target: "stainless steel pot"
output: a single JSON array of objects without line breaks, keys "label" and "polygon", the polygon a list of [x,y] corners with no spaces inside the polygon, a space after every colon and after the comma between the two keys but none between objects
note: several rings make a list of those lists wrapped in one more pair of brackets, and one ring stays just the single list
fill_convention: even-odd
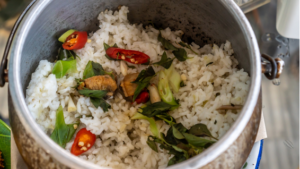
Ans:
[{"label": "stainless steel pot", "polygon": [[[185,32],[184,40],[188,42],[193,41],[201,45],[209,43],[219,43],[229,40],[232,44],[237,59],[241,67],[251,75],[251,85],[246,102],[239,117],[227,133],[215,144],[199,155],[169,168],[179,169],[186,168],[240,168],[249,154],[254,142],[260,120],[261,108],[260,88],[262,71],[271,79],[280,76],[282,63],[267,56],[263,56],[269,61],[262,64],[258,47],[255,36],[245,16],[236,4],[230,0],[113,0],[90,0],[86,1],[74,0],[37,0],[32,2],[18,20],[9,39],[0,68],[0,86],[4,85],[5,81],[9,81],[9,110],[12,129],[19,151],[30,168],[100,168],[100,167],[71,155],[56,144],[41,130],[31,116],[24,99],[26,87],[30,80],[31,74],[36,68],[40,60],[45,59],[54,61],[58,44],[56,37],[69,28],[74,28],[78,30],[93,31],[99,28],[97,19],[98,13],[108,8],[116,10],[119,5],[126,5],[130,8],[129,19],[132,23],[146,23],[151,20],[160,27],[168,27]],[[9,50],[11,50],[8,74],[6,67]]]}]

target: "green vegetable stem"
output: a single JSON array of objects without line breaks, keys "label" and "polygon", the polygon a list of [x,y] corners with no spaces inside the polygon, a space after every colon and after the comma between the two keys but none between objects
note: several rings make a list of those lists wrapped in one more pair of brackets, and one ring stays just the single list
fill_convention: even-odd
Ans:
[{"label": "green vegetable stem", "polygon": [[160,71],[159,74],[158,91],[161,98],[165,103],[169,104],[174,106],[179,105],[175,99],[169,86],[168,78],[165,73],[164,71]]}]

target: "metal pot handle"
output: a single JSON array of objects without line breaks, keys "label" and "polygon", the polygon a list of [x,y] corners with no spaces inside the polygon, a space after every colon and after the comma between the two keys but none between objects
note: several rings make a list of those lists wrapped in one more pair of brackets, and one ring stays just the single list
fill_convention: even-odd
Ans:
[{"label": "metal pot handle", "polygon": [[284,61],[279,58],[273,58],[268,55],[264,54],[262,54],[262,58],[266,59],[269,62],[263,61],[262,62],[262,73],[270,80],[276,79],[279,78],[282,72],[284,65]]},{"label": "metal pot handle", "polygon": [[10,49],[13,41],[13,39],[18,28],[22,20],[26,14],[32,6],[36,1],[37,0],[33,0],[26,8],[19,17],[15,23],[10,34],[7,42],[5,48],[3,56],[0,67],[0,87],[3,87],[5,84],[5,82],[8,82],[8,77],[7,62],[7,58],[9,54]]}]

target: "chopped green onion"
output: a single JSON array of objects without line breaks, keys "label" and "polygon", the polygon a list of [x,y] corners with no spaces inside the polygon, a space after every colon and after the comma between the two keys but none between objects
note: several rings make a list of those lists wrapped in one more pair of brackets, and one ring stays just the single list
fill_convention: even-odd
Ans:
[{"label": "chopped green onion", "polygon": [[179,73],[176,70],[173,65],[174,64],[172,64],[169,69],[165,69],[164,71],[167,77],[168,77],[168,81],[170,86],[175,93],[177,93],[179,90],[181,81],[181,77]]},{"label": "chopped green onion", "polygon": [[161,98],[165,103],[172,105],[178,105],[178,104],[175,99],[169,86],[168,79],[164,71],[160,71],[159,74],[158,91]]},{"label": "chopped green onion", "polygon": [[63,43],[65,42],[68,36],[69,36],[77,30],[71,29],[67,31],[65,33],[59,37],[58,41],[59,41]]}]

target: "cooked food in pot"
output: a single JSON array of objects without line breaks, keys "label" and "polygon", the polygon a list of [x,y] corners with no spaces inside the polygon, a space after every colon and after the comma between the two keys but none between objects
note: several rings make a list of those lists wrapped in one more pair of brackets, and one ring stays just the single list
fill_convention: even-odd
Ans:
[{"label": "cooked food in pot", "polygon": [[224,135],[237,118],[246,98],[249,89],[250,79],[248,74],[242,69],[237,68],[238,62],[234,57],[234,53],[229,40],[220,45],[212,44],[200,46],[195,43],[188,44],[180,39],[184,32],[177,30],[173,31],[169,28],[161,30],[157,29],[152,25],[130,24],[127,18],[128,8],[124,6],[118,11],[107,11],[99,13],[100,29],[88,34],[80,30],[69,30],[58,39],[62,43],[55,64],[43,59],[33,74],[26,92],[26,102],[35,120],[40,126],[55,142],[75,156],[105,167],[118,168],[163,168],[186,160],[204,151]]}]

